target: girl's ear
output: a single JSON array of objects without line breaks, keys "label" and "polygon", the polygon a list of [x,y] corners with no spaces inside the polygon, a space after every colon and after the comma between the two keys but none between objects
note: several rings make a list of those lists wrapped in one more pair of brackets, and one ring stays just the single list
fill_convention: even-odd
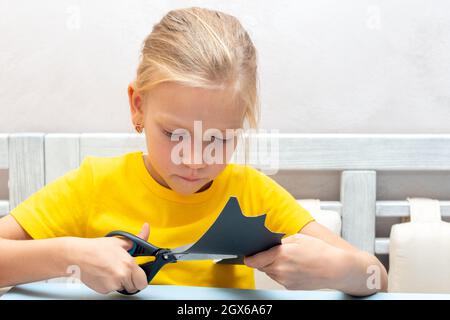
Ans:
[{"label": "girl's ear", "polygon": [[128,87],[128,93],[129,103],[131,114],[133,119],[138,118],[143,118],[142,99],[141,95],[137,92],[136,93],[134,82],[131,82]]}]

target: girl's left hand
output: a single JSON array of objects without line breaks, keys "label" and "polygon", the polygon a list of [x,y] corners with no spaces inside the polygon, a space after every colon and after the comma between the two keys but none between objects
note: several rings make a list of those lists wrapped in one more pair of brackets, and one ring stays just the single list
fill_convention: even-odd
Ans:
[{"label": "girl's left hand", "polygon": [[265,251],[244,258],[244,263],[248,266],[264,272],[270,277],[288,289],[294,290],[299,289],[306,290],[310,290],[327,288],[332,289],[341,280],[342,272],[345,268],[342,264],[346,259],[345,255],[346,251],[331,245],[320,239],[299,233],[282,239],[282,244]]}]

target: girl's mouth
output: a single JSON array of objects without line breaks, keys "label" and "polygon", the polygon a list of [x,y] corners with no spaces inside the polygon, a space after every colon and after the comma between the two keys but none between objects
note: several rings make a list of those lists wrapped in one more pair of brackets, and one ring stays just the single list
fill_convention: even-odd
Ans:
[{"label": "girl's mouth", "polygon": [[189,177],[177,176],[184,180],[190,182],[195,182],[201,180],[201,178],[193,178]]}]

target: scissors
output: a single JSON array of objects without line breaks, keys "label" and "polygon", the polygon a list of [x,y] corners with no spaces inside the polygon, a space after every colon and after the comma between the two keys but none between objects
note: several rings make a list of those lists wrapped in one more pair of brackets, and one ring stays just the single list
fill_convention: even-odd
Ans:
[{"label": "scissors", "polygon": [[[169,263],[174,263],[178,261],[197,260],[216,260],[237,258],[237,255],[217,254],[208,254],[184,252],[193,245],[190,244],[173,249],[157,247],[146,241],[130,233],[123,231],[112,231],[105,236],[110,237],[116,236],[125,238],[132,241],[133,247],[128,252],[132,257],[145,256],[151,256],[156,257],[154,261],[147,262],[139,265],[144,271],[147,277],[147,281],[149,284],[163,266]],[[119,290],[118,292],[125,295],[132,295],[138,293],[139,291],[132,293],[129,292],[125,290]]]}]

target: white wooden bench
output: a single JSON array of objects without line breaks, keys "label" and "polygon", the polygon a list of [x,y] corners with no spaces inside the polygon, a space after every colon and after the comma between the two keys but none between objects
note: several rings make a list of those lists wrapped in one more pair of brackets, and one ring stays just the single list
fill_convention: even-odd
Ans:
[{"label": "white wooden bench", "polygon": [[[321,201],[322,209],[338,211],[342,218],[342,237],[359,248],[375,254],[389,254],[389,238],[375,238],[376,219],[384,217],[407,217],[409,213],[408,203],[403,199],[396,201],[377,201],[377,172],[386,171],[450,171],[450,135],[446,134],[273,134],[272,137],[278,139],[280,169],[311,171],[331,170],[340,172],[340,201]],[[0,169],[9,169],[9,201],[0,201],[0,215],[6,214],[12,208],[49,182],[72,169],[78,167],[84,157],[88,155],[105,156],[113,156],[136,150],[146,150],[144,136],[135,134],[65,134],[17,133],[17,134],[0,134]],[[441,211],[444,217],[450,216],[450,201],[441,201]]]}]

